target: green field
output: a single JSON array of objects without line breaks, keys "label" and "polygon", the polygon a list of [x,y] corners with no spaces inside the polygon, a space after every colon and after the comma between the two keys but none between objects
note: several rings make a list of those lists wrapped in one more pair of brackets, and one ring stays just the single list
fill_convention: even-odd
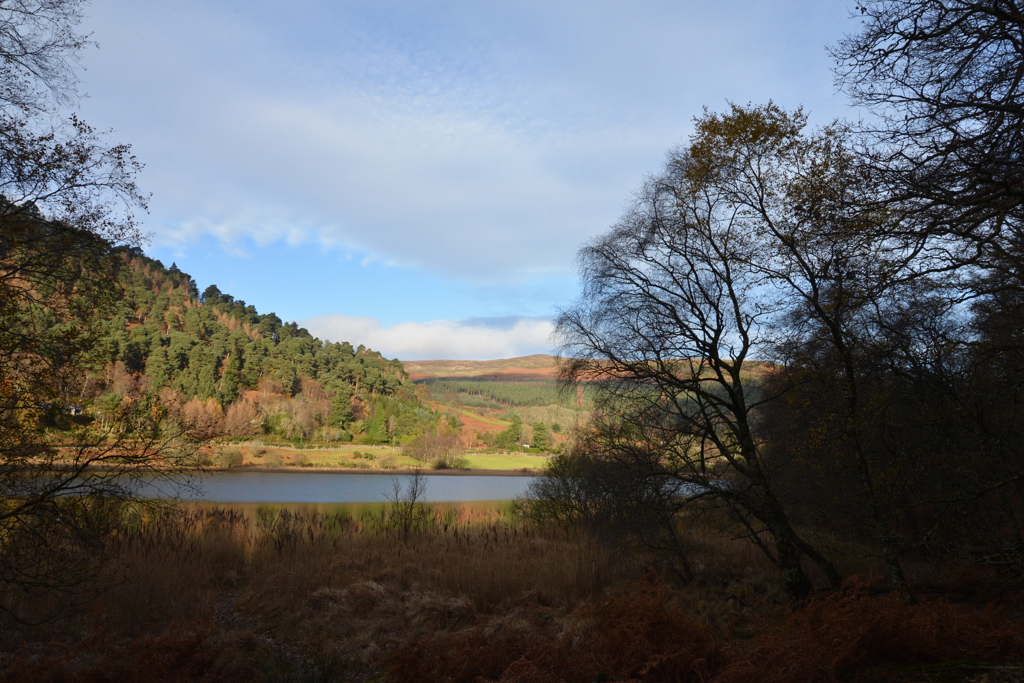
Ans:
[{"label": "green field", "polygon": [[481,408],[499,409],[505,407],[561,405],[567,407],[574,407],[577,403],[577,397],[574,392],[568,393],[551,380],[512,380],[500,381],[476,379],[444,380],[427,379],[416,382],[429,387],[432,399],[439,402],[450,403],[456,401],[465,406]]},{"label": "green field", "polygon": [[544,469],[548,460],[548,456],[540,455],[496,454],[492,455],[486,454],[470,454],[463,456],[469,463],[469,469],[513,470],[526,469]]},{"label": "green field", "polygon": [[[386,471],[430,466],[402,454],[401,448],[386,447],[348,446],[329,449],[290,449],[252,444],[244,444],[217,448],[212,459],[214,466],[222,466],[225,461],[217,457],[227,451],[235,451],[241,453],[242,461],[234,466],[277,469],[281,467],[374,470]],[[540,455],[505,453],[489,454],[476,454],[469,452],[463,456],[469,464],[468,469],[512,470],[529,469],[543,469],[547,461],[547,456]]]}]

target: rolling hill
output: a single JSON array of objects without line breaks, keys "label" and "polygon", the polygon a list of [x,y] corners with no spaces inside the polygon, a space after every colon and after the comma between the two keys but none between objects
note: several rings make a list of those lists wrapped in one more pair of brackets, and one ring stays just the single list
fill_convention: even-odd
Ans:
[{"label": "rolling hill", "polygon": [[464,360],[441,360],[401,361],[410,378],[414,380],[435,379],[472,379],[497,381],[532,380],[555,380],[557,373],[557,357],[545,354],[537,354],[515,358],[480,361]]}]

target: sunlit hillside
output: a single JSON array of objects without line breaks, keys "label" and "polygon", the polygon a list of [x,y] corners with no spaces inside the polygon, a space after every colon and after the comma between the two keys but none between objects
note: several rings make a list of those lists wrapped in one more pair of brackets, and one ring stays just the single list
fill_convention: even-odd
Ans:
[{"label": "sunlit hillside", "polygon": [[466,360],[439,360],[401,361],[411,378],[415,380],[452,378],[501,379],[540,379],[553,380],[557,372],[557,357],[545,354],[537,354],[523,357],[480,361]]}]

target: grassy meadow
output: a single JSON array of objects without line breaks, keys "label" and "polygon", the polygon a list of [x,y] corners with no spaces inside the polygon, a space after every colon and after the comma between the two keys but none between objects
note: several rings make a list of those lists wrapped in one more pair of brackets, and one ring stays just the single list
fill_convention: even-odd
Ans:
[{"label": "grassy meadow", "polygon": [[[267,445],[258,442],[211,446],[208,450],[205,463],[210,467],[260,469],[301,469],[382,472],[422,468],[425,464],[404,454],[402,448],[390,446],[364,446],[360,445],[298,448]],[[530,454],[501,451],[484,452],[476,450],[466,452],[460,463],[460,470],[476,471],[537,473],[543,470],[548,456],[541,454]]]}]

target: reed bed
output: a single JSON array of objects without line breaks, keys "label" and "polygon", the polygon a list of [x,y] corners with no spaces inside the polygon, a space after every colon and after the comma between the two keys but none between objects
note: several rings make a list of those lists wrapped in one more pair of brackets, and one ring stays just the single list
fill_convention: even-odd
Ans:
[{"label": "reed bed", "polygon": [[[39,623],[29,626],[6,615],[0,616],[0,668],[8,671],[6,681],[29,677],[41,680],[94,679],[93,665],[109,670],[108,653],[122,648],[122,657],[146,658],[147,647],[175,648],[174,643],[185,643],[198,654],[205,648],[224,649],[223,639],[243,641],[287,669],[316,671],[378,667],[381,658],[417,628],[426,630],[466,624],[524,599],[568,608],[643,570],[639,562],[625,560],[580,532],[568,529],[533,529],[503,512],[469,507],[446,510],[427,505],[391,506],[358,516],[310,514],[268,509],[251,518],[231,509],[171,509],[127,524],[105,547],[106,580],[78,596],[77,609],[60,613],[61,595],[5,595],[8,604],[18,603],[20,620]],[[49,662],[45,669],[28,673],[27,662]],[[255,673],[244,667],[245,677],[264,675]]]},{"label": "reed bed", "polygon": [[[1018,680],[1024,673],[1024,587],[1013,577],[968,577],[957,591],[910,606],[861,582],[798,607],[786,601],[775,572],[759,552],[710,523],[691,524],[686,534],[697,579],[686,585],[675,583],[657,555],[570,527],[534,527],[504,512],[469,508],[447,510],[419,505],[388,507],[366,514],[306,514],[267,509],[252,517],[230,510],[192,508],[165,511],[126,523],[105,549],[106,583],[92,587],[84,606],[32,627],[0,615],[0,681],[393,681],[466,682],[717,681]],[[22,596],[21,616],[47,617],[60,600],[45,594]]]}]

